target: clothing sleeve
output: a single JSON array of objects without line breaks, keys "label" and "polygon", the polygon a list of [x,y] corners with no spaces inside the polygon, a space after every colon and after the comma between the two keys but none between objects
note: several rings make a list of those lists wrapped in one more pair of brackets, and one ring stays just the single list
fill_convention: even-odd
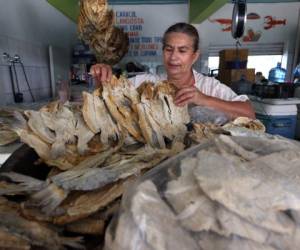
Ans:
[{"label": "clothing sleeve", "polygon": [[247,95],[238,95],[230,88],[216,79],[212,77],[201,76],[203,77],[199,77],[198,81],[196,83],[197,88],[205,94],[209,96],[215,97],[226,101],[248,101],[249,99]]}]

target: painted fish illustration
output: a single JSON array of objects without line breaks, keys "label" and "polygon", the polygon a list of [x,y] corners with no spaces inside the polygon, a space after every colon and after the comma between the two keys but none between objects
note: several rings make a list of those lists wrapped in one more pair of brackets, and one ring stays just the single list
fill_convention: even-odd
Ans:
[{"label": "painted fish illustration", "polygon": [[260,15],[259,15],[256,13],[250,12],[252,13],[247,14],[247,20],[253,20],[260,19]]},{"label": "painted fish illustration", "polygon": [[243,41],[246,42],[253,42],[258,41],[261,36],[261,32],[259,31],[252,31],[254,30],[250,28],[249,30],[248,28],[247,34],[243,37]]},{"label": "painted fish illustration", "polygon": [[264,29],[266,29],[267,30],[272,28],[277,25],[286,25],[286,19],[276,19],[271,16],[265,16],[265,22],[264,22],[265,24]]},{"label": "painted fish illustration", "polygon": [[232,19],[221,18],[217,19],[209,19],[209,21],[213,23],[217,23],[221,25],[223,27],[225,27],[221,29],[223,30],[221,31],[226,32],[232,31],[231,30]]}]

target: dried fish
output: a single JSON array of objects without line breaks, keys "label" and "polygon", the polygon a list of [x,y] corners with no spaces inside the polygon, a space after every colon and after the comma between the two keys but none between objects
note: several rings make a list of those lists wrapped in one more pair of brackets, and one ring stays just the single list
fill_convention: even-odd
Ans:
[{"label": "dried fish", "polygon": [[8,129],[0,124],[0,146],[3,146],[14,142],[19,139],[19,137],[16,132],[12,131],[13,130]]},{"label": "dried fish", "polygon": [[212,233],[202,232],[199,237],[199,246],[201,249],[212,250],[216,249],[223,250],[231,249],[232,250],[241,250],[239,249],[252,250],[254,249],[259,250],[273,250],[277,249],[267,245],[257,243],[253,241],[247,239],[241,238],[235,235],[233,235],[229,238],[222,237]]},{"label": "dried fish", "polygon": [[78,21],[78,30],[81,37],[95,52],[97,58],[99,62],[104,62],[112,65],[118,62],[125,55],[128,50],[129,40],[127,34],[122,30],[114,25],[114,15],[113,11],[108,9],[108,4],[106,0],[85,0],[80,2],[80,13]]},{"label": "dried fish", "polygon": [[9,173],[2,173],[0,176],[3,176],[8,178],[15,183],[1,182],[0,183],[0,195],[8,195],[25,194],[29,194],[35,191],[37,191],[45,187],[46,183],[37,179],[24,175],[12,172],[7,172]]},{"label": "dried fish", "polygon": [[93,218],[87,218],[82,220],[71,223],[66,225],[66,230],[70,232],[84,234],[99,235],[103,235],[105,230],[105,222],[102,220],[97,219]]},{"label": "dried fish", "polygon": [[92,190],[100,188],[112,182],[122,179],[126,178],[131,175],[135,174],[139,174],[142,169],[146,169],[151,167],[162,161],[162,160],[175,154],[179,152],[183,149],[184,145],[179,143],[175,144],[173,148],[169,150],[168,149],[162,150],[154,149],[150,152],[148,157],[153,160],[144,162],[136,161],[134,158],[124,162],[122,162],[101,168],[84,169],[72,170],[64,172],[51,178],[51,181],[65,190]]},{"label": "dried fish", "polygon": [[[264,173],[266,168],[255,169],[254,165],[248,167],[239,161],[233,162],[232,158],[228,159],[215,153],[206,151],[202,151],[198,155],[199,164],[195,172],[196,177],[200,186],[209,198],[217,201],[223,205],[228,209],[254,224],[269,230],[280,233],[292,235],[295,229],[295,225],[287,215],[277,210],[272,209],[272,207],[279,207],[281,202],[287,205],[290,204],[289,208],[300,207],[300,196],[291,188],[289,192],[281,189],[282,185],[278,185],[279,178],[274,172],[266,171],[269,173]],[[268,192],[276,192],[278,197],[275,201],[272,197],[266,195]],[[252,203],[253,191],[255,188],[255,203]],[[222,195],[224,192],[230,194],[226,196]],[[213,172],[213,177],[209,174]],[[289,185],[293,186],[293,182]],[[237,189],[233,187],[240,187]]]},{"label": "dried fish", "polygon": [[21,237],[15,236],[14,234],[7,232],[3,229],[0,228],[0,248],[6,250],[10,250],[8,249],[15,250],[30,250],[31,248],[29,241],[27,241]]},{"label": "dried fish", "polygon": [[50,228],[45,225],[40,223],[27,220],[18,215],[14,213],[0,211],[0,217],[5,219],[0,221],[0,228],[16,236],[20,236],[23,239],[27,240],[32,245],[44,247],[46,249],[62,249],[63,245],[72,247],[76,249],[83,249],[83,247],[80,243],[82,242],[80,237],[75,238],[67,237],[61,237],[55,230]]},{"label": "dried fish", "polygon": [[52,183],[51,184],[47,186],[43,189],[40,191],[33,194],[30,199],[25,206],[41,207],[41,211],[48,215],[52,213],[67,197],[69,193],[69,191],[63,189]]},{"label": "dried fish", "polygon": [[135,105],[139,102],[139,97],[138,93],[131,84],[128,79],[122,78],[118,79],[114,76],[111,82],[112,83],[104,85],[102,95],[105,102],[112,117],[134,137],[137,141],[144,142],[144,140],[141,134],[140,128],[138,125],[138,117],[136,111]]},{"label": "dried fish", "polygon": [[101,189],[90,192],[85,193],[79,196],[62,206],[62,209],[64,209],[64,213],[62,215],[55,218],[54,221],[55,224],[64,224],[79,220],[85,218],[94,213],[104,208],[113,201],[122,195],[124,188],[124,181],[111,185],[109,185]]},{"label": "dried fish", "polygon": [[88,142],[94,137],[94,133],[89,129],[85,123],[83,118],[82,115],[84,115],[84,111],[82,114],[78,112],[76,112],[75,115],[76,123],[75,130],[75,134],[77,137],[77,148],[78,152],[80,155],[84,155],[85,153],[89,152]]},{"label": "dried fish", "polygon": [[114,122],[109,114],[107,109],[103,100],[100,96],[100,90],[96,90],[92,95],[86,92],[83,92],[83,96],[84,102],[82,109],[82,113],[85,121],[90,130],[94,133],[101,133],[101,142],[108,145],[109,138],[116,142],[120,136],[120,132],[117,126]]},{"label": "dried fish", "polygon": [[186,125],[190,121],[188,113],[187,106],[183,107],[179,107],[175,105],[173,99],[175,95],[175,88],[170,82],[161,82],[154,86],[150,83],[145,83],[138,92],[142,92],[141,97],[141,102],[137,105],[137,109],[139,116],[139,123],[142,129],[143,135],[151,146],[156,147],[165,148],[165,137],[172,141],[175,138],[182,142],[187,132]]},{"label": "dried fish", "polygon": [[180,227],[175,215],[172,211],[161,198],[154,184],[149,180],[146,181],[141,183],[138,188],[139,191],[133,196],[131,206],[131,212],[134,222],[138,227],[143,239],[154,249],[199,249],[193,238],[184,230]]},{"label": "dried fish", "polygon": [[23,113],[27,116],[28,120],[27,123],[30,129],[44,141],[47,143],[51,144],[54,143],[55,139],[55,134],[47,127],[46,126],[40,112],[31,110],[27,110]]}]

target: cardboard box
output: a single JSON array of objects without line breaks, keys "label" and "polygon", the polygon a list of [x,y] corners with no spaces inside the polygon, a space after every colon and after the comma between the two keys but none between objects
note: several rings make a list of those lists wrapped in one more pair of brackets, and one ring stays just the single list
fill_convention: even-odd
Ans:
[{"label": "cardboard box", "polygon": [[[219,53],[219,69],[230,69],[229,65],[231,61],[232,62],[236,61],[245,62],[247,63],[248,55],[248,49],[237,49],[239,50],[233,49],[224,49],[226,50],[221,50]],[[247,64],[244,64],[244,67],[245,69]],[[239,67],[242,68],[244,68],[243,67]]]},{"label": "cardboard box", "polygon": [[230,70],[227,69],[219,71],[219,77],[218,77],[221,83],[223,83],[229,85],[234,82],[241,80],[242,76],[244,76],[246,80],[247,80],[254,83],[255,81],[255,69],[232,69]]}]

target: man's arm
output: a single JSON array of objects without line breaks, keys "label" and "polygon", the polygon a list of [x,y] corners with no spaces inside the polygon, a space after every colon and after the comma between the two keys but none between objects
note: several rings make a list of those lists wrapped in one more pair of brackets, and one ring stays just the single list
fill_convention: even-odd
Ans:
[{"label": "man's arm", "polygon": [[240,116],[245,116],[250,118],[255,119],[255,114],[250,102],[248,101],[227,101],[214,97],[203,94],[200,90],[193,86],[192,87],[184,88],[178,91],[175,98],[175,104],[179,106],[183,106],[191,103],[196,105],[203,106],[211,107],[223,112],[230,116],[233,119]]}]

